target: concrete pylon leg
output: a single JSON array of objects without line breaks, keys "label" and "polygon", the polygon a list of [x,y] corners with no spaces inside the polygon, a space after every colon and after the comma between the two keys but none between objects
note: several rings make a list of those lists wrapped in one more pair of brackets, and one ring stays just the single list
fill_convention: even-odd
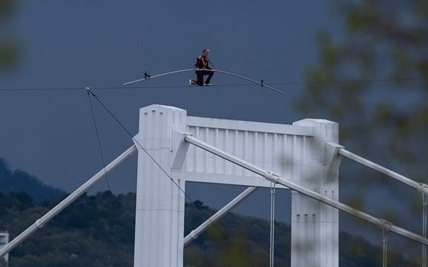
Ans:
[{"label": "concrete pylon leg", "polygon": [[[339,267],[339,215],[337,210],[324,204],[322,204],[297,192],[293,191],[291,201],[292,210],[291,243],[291,267]],[[295,166],[301,164],[301,171],[292,178],[307,188],[320,193],[333,199],[338,200],[339,196],[338,189],[338,171],[340,159],[335,154],[326,143],[329,142],[338,143],[338,124],[330,121],[306,119],[293,123],[293,125],[306,126],[314,127],[314,137],[309,139],[304,146],[303,153],[305,153],[303,161],[299,163],[295,162]]]},{"label": "concrete pylon leg", "polygon": [[179,189],[185,189],[185,181],[179,176],[179,172],[174,172],[174,176],[171,170],[174,158],[174,152],[172,137],[174,130],[186,131],[186,111],[178,108],[158,105],[152,105],[140,109],[140,124],[139,133],[135,138],[163,168],[170,176],[174,177],[175,184],[170,179],[141,148],[137,143],[138,151],[137,189],[134,267],[154,267],[158,266],[173,267],[183,267],[184,207],[185,201],[183,192]]}]

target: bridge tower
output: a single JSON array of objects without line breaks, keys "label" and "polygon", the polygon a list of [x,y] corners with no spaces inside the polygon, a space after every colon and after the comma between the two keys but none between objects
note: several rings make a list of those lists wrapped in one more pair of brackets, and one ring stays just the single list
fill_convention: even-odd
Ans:
[{"label": "bridge tower", "polygon": [[[185,200],[184,193],[186,182],[194,182],[242,185],[252,187],[270,187],[270,182],[248,170],[182,141],[184,135],[190,135],[235,157],[272,172],[332,199],[338,200],[338,171],[340,160],[327,143],[338,143],[338,124],[330,121],[307,119],[289,125],[217,119],[188,116],[185,110],[174,107],[159,105],[151,105],[140,109],[139,133],[135,137],[138,153],[137,194],[134,267],[149,267],[158,266],[183,267],[184,211]],[[333,208],[293,191],[291,205],[292,227],[291,267],[338,267],[338,211]],[[284,208],[285,203],[277,203],[279,209]],[[289,189],[279,184],[278,188]]]}]

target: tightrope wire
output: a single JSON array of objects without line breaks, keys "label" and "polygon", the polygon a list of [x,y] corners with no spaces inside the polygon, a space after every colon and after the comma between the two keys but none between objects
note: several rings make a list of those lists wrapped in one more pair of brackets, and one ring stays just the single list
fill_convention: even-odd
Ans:
[{"label": "tightrope wire", "polygon": [[[361,79],[339,80],[331,80],[312,82],[305,82],[301,81],[293,82],[264,82],[264,85],[325,85],[332,84],[355,83],[364,83],[368,82],[381,83],[397,82],[402,81],[428,81],[428,79],[418,78],[387,78],[385,79]],[[0,92],[34,92],[32,93],[41,92],[70,92],[74,91],[78,92],[86,89],[85,87],[36,87],[32,88],[28,87],[10,88],[0,88]],[[182,84],[166,84],[164,85],[134,86],[130,86],[124,87],[120,85],[116,86],[109,86],[91,87],[92,89],[101,90],[123,91],[133,89],[147,89],[166,88],[186,88],[190,86]],[[209,87],[226,87],[261,86],[253,83],[226,83],[224,84],[214,84]]]}]

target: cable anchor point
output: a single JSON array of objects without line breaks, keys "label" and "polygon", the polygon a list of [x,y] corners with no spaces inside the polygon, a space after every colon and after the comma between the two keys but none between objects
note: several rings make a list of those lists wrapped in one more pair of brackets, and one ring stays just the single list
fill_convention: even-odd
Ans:
[{"label": "cable anchor point", "polygon": [[90,87],[85,87],[84,89],[86,90],[88,94],[90,94],[95,97],[96,96],[92,91]]},{"label": "cable anchor point", "polygon": [[384,219],[379,219],[380,225],[383,230],[385,233],[389,233],[390,232],[393,225],[394,224]]}]

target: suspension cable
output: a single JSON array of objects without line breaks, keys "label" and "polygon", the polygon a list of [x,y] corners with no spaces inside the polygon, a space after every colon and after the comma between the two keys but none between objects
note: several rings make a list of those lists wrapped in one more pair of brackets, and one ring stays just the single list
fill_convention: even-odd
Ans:
[{"label": "suspension cable", "polygon": [[270,262],[269,267],[274,267],[274,255],[275,235],[275,199],[276,183],[275,183],[271,181],[270,185],[270,197],[271,195],[270,204],[270,258]]},{"label": "suspension cable", "polygon": [[95,114],[92,103],[91,96],[91,95],[94,96],[96,95],[91,91],[89,87],[86,87],[89,105],[91,110],[92,119],[94,126],[99,148],[100,155],[104,169],[104,175],[106,179],[107,187],[108,185],[108,189],[111,193],[111,189],[109,179],[107,175],[106,166],[105,162],[104,155],[101,143],[99,132],[96,120]]},{"label": "suspension cable", "polygon": [[141,145],[138,141],[130,132],[120,121],[101,101],[96,94],[94,94],[91,90],[91,93],[95,99],[108,113],[116,122],[125,132],[147,155],[160,169],[178,188],[190,201],[194,201],[192,199],[187,196],[185,192],[178,184],[173,178],[161,165],[148,151],[145,147]]},{"label": "suspension cable", "polygon": [[381,220],[382,222],[382,229],[383,241],[382,239],[383,247],[383,261],[382,265],[383,267],[387,267],[388,263],[388,235],[390,231],[391,227],[391,223],[385,220]]}]

